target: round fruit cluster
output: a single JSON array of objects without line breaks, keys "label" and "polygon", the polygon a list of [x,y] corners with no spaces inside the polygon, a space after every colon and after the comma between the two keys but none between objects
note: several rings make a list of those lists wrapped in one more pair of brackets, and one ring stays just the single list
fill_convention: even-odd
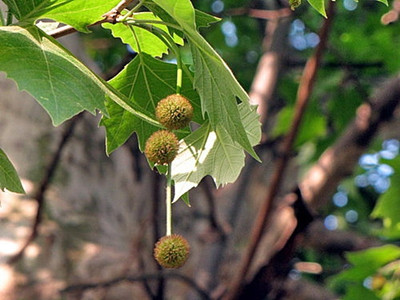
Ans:
[{"label": "round fruit cluster", "polygon": [[[166,129],[156,131],[147,139],[145,147],[145,154],[150,162],[160,165],[168,165],[174,160],[177,154],[179,146],[178,138],[171,130],[177,130],[188,126],[193,116],[193,108],[189,101],[183,96],[179,94],[173,94],[159,101],[155,110],[155,114],[157,119]],[[170,234],[161,238],[156,244],[154,250],[154,256],[156,260],[162,267],[169,268],[179,268],[185,263],[189,255],[190,246],[186,239],[179,235],[175,234]]]},{"label": "round fruit cluster", "polygon": [[190,249],[189,244],[185,238],[180,235],[176,234],[164,236],[156,243],[154,250],[154,256],[157,261],[162,267],[169,268],[178,268],[184,265],[189,255]]},{"label": "round fruit cluster", "polygon": [[193,108],[188,99],[179,94],[171,94],[158,102],[155,112],[157,120],[169,130],[160,130],[153,133],[146,142],[145,149],[145,154],[148,160],[156,164],[163,165],[170,164],[176,156],[178,151],[178,140],[176,136],[171,130],[181,129],[187,127],[193,116]]}]

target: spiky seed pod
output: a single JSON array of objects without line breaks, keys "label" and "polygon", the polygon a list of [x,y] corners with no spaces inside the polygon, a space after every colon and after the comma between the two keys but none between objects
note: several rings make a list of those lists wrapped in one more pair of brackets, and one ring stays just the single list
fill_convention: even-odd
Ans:
[{"label": "spiky seed pod", "polygon": [[188,99],[183,96],[179,94],[172,94],[163,99],[158,102],[156,109],[156,118],[162,125],[171,130],[181,129],[187,126],[191,120],[193,116],[193,108],[191,104]]},{"label": "spiky seed pod", "polygon": [[185,238],[180,235],[176,234],[165,236],[159,239],[155,246],[154,251],[154,256],[158,263],[165,268],[178,268],[184,265],[189,255],[190,249],[189,243]]},{"label": "spiky seed pod", "polygon": [[145,154],[148,159],[153,163],[163,165],[171,163],[176,156],[178,151],[179,142],[175,134],[167,130],[160,130],[155,132],[150,136],[146,142],[145,149]]}]

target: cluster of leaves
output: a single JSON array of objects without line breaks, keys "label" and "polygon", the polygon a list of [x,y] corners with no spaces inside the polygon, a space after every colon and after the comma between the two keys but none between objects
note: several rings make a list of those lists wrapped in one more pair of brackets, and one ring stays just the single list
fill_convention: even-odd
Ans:
[{"label": "cluster of leaves", "polygon": [[[132,15],[115,24],[103,24],[104,30],[111,30],[112,34],[137,52],[136,57],[116,76],[108,82],[96,75],[53,38],[38,21],[45,18],[69,25],[81,32],[89,32],[88,26],[102,20],[104,14],[113,9],[120,1],[107,1],[99,5],[97,1],[74,0],[42,1],[5,1],[10,13],[18,21],[12,24],[3,20],[0,29],[0,71],[6,72],[7,76],[17,82],[19,88],[28,92],[41,104],[51,117],[54,125],[58,125],[84,110],[94,113],[98,110],[104,115],[101,123],[106,129],[106,148],[108,154],[119,147],[135,132],[138,136],[140,149],[144,150],[144,143],[151,134],[162,127],[155,119],[154,110],[159,100],[175,92],[177,83],[177,65],[162,61],[162,55],[172,50],[179,61],[179,47],[186,44],[190,47],[193,65],[183,67],[182,94],[191,100],[195,110],[193,121],[199,125],[196,131],[183,130],[178,133],[181,143],[180,151],[172,166],[172,177],[176,187],[175,200],[197,185],[204,176],[211,175],[218,186],[235,180],[244,164],[244,150],[258,158],[252,147],[260,140],[260,126],[255,109],[249,104],[248,96],[219,55],[198,32],[198,28],[206,26],[219,20],[194,9],[189,0],[169,1],[162,0],[140,1]],[[17,191],[17,187],[8,181],[1,181],[7,189]],[[14,182],[18,177],[13,173]]]}]

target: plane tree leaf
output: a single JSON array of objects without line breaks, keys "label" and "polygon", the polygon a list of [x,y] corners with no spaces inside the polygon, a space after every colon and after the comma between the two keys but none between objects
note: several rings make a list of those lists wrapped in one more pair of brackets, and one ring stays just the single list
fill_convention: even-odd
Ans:
[{"label": "plane tree leaf", "polygon": [[3,150],[1,148],[0,151],[0,188],[3,192],[6,189],[12,192],[21,193],[25,193],[20,180],[14,167]]},{"label": "plane tree leaf", "polygon": [[[198,92],[201,98],[202,104],[202,113],[208,115],[211,127],[215,130],[218,127],[225,130],[234,141],[238,143],[248,152],[254,157],[258,158],[251,145],[243,125],[240,121],[237,103],[238,99],[245,105],[249,106],[248,96],[235,78],[228,66],[200,34],[196,29],[195,18],[195,10],[189,0],[152,0],[155,3],[180,25],[191,46],[195,70],[194,87]],[[162,18],[164,18],[164,14],[156,13]],[[149,4],[150,9],[153,7]]]},{"label": "plane tree leaf", "polygon": [[84,110],[94,113],[96,109],[105,110],[104,102],[105,94],[103,89],[99,87],[100,83],[93,73],[53,39],[35,26],[24,28],[16,26],[0,27],[0,70],[6,72],[8,77],[16,81],[20,89],[29,92],[45,109],[51,117],[55,126]]},{"label": "plane tree leaf", "polygon": [[102,15],[112,9],[120,0],[99,1],[95,0],[17,0],[2,0],[8,6],[13,15],[19,20],[21,24],[33,24],[38,19],[48,18],[63,23],[68,24],[80,31],[85,32],[89,32],[87,26],[103,19]]},{"label": "plane tree leaf", "polygon": [[[131,48],[137,52],[143,52],[155,57],[160,57],[164,54],[168,53],[168,46],[160,40],[157,36],[150,32],[140,27],[132,26],[131,29],[127,25],[120,23],[114,24],[106,23],[101,26],[107,29],[111,30],[113,36],[122,40],[122,42],[131,46]],[[134,15],[134,18],[138,20],[150,20],[159,21],[161,20],[151,12],[142,12]],[[182,38],[174,34],[174,39],[177,44],[183,44]],[[153,25],[157,27],[167,32],[168,32],[167,26],[160,24]]]},{"label": "plane tree leaf", "polygon": [[[136,103],[149,113],[154,115],[155,107],[160,100],[169,95],[175,93],[176,85],[176,78],[177,66],[174,64],[166,63],[156,59],[145,53],[139,53],[117,76],[110,80],[110,84],[118,90],[128,98],[130,102]],[[103,117],[101,124],[105,126],[107,134],[107,154],[113,151],[125,142],[134,131],[138,133],[140,149],[144,149],[144,143],[151,134],[159,128],[145,123],[144,121],[128,112],[113,102],[108,102],[107,106],[109,117]],[[195,114],[193,119],[195,122],[202,123],[202,119],[198,94],[193,90],[191,81],[184,75],[181,93],[189,99],[193,105]]]},{"label": "plane tree leaf", "polygon": [[146,112],[134,103],[128,105],[125,97],[97,76],[54,39],[35,26],[25,28],[17,26],[0,27],[0,71],[4,71],[10,79],[15,80],[20,90],[25,90],[29,93],[41,104],[51,117],[54,125],[58,125],[85,109],[94,114],[97,108],[106,114],[105,99],[106,95],[125,109],[154,125],[159,123],[149,117]]},{"label": "plane tree leaf", "polygon": [[[204,176],[211,175],[217,187],[235,181],[239,175],[244,163],[245,155],[243,149],[238,143],[234,142],[225,129],[218,125],[215,129],[209,122],[205,122],[201,127],[183,139],[180,144],[180,148],[177,156],[172,163],[171,167],[175,188],[174,202],[192,188],[197,186]],[[259,122],[255,107],[251,107],[239,104],[240,117],[245,126],[252,146],[257,144],[261,137],[259,129]]]}]

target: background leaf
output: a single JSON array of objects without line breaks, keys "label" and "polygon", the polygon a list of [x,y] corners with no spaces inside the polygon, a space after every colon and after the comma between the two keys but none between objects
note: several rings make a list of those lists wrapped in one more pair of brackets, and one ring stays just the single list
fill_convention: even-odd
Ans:
[{"label": "background leaf", "polygon": [[0,150],[0,188],[3,192],[5,188],[6,189],[12,192],[21,193],[25,193],[17,173],[15,169],[10,161],[7,156],[1,148]]},{"label": "background leaf", "polygon": [[377,218],[382,218],[384,226],[383,232],[387,237],[394,238],[400,236],[400,212],[399,208],[398,197],[400,194],[400,184],[399,186],[400,178],[400,160],[398,157],[397,159],[385,161],[385,163],[389,165],[395,170],[391,178],[392,183],[387,191],[380,196],[371,216]]},{"label": "background leaf", "polygon": [[119,3],[119,0],[100,1],[94,0],[17,0],[3,0],[3,2],[7,4],[10,10],[16,18],[24,23],[28,23],[33,24],[35,20],[42,18],[48,18],[63,23],[68,24],[80,31],[85,32],[89,32],[87,26],[103,19],[102,15],[112,9],[115,5]]}]

